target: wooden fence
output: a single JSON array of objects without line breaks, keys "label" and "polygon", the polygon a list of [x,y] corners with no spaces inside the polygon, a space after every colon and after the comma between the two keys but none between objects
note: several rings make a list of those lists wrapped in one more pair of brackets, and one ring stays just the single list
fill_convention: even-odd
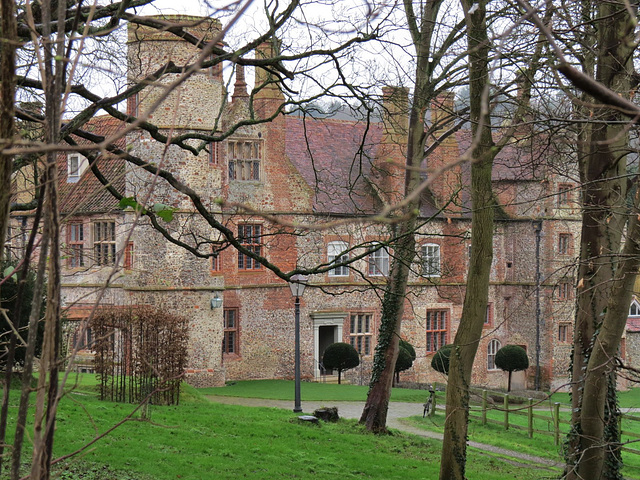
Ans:
[{"label": "wooden fence", "polygon": [[[527,432],[529,438],[533,438],[534,434],[553,435],[555,445],[559,445],[562,438],[568,433],[570,422],[569,417],[571,409],[570,405],[563,405],[558,402],[551,403],[550,408],[541,408],[549,402],[536,400],[529,398],[522,403],[514,404],[509,394],[491,392],[491,398],[502,397],[502,405],[489,403],[489,393],[486,389],[481,391],[481,406],[471,406],[469,414],[470,420],[480,421],[483,425],[494,424],[503,426],[505,430],[513,429]],[[640,417],[624,413],[620,417],[620,428],[624,443],[640,444],[640,428],[635,431],[630,430],[629,425],[635,422],[640,422]],[[490,419],[487,414],[490,410],[504,412],[503,420]],[[527,426],[518,425],[510,422],[510,418],[519,416],[527,419]],[[547,430],[533,428],[535,419],[547,422],[548,428]],[[640,449],[631,448],[627,445],[621,447],[624,451],[634,454],[640,454]],[[435,412],[435,406],[438,400],[436,395],[433,407],[430,412],[431,417]],[[565,418],[560,413],[566,413]],[[626,424],[627,430],[623,429]]]}]

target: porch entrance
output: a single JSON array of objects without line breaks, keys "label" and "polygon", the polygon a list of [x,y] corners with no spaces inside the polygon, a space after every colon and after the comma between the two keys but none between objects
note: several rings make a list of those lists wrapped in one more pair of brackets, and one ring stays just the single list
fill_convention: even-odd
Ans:
[{"label": "porch entrance", "polygon": [[342,334],[344,322],[348,314],[344,313],[313,312],[311,316],[313,320],[314,328],[314,375],[317,380],[322,375],[333,375],[332,371],[323,372],[321,368],[322,359],[324,352],[328,346],[334,343],[342,341]]}]

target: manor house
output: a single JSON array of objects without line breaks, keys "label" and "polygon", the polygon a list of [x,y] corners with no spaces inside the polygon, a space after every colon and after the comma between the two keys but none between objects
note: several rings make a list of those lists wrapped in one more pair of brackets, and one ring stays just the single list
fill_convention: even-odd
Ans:
[{"label": "manor house", "polygon": [[[63,301],[72,330],[99,298],[100,305],[152,305],[188,318],[190,336],[186,380],[197,386],[217,386],[231,380],[294,378],[294,302],[288,284],[272,271],[324,266],[323,272],[312,275],[300,303],[302,378],[316,380],[326,374],[321,363],[324,348],[337,341],[350,342],[362,356],[361,366],[346,373],[350,382],[367,384],[380,320],[382,290],[393,259],[393,248],[386,245],[396,226],[391,222],[377,222],[374,217],[402,197],[409,95],[405,89],[387,87],[382,90],[383,113],[377,121],[279,113],[284,97],[268,71],[256,67],[254,89],[246,84],[244,68],[236,64],[232,93],[225,86],[221,68],[201,70],[169,94],[146,120],[171,139],[186,133],[231,132],[221,141],[204,146],[194,139],[186,142],[193,150],[156,141],[149,132],[136,128],[113,142],[129,155],[161,168],[168,175],[155,175],[121,156],[104,153],[94,162],[112,188],[144,205],[171,209],[171,221],[156,220],[164,233],[118,201],[95,176],[86,158],[79,153],[60,154],[64,252]],[[506,374],[495,367],[496,351],[505,344],[520,344],[528,353],[532,367],[514,377],[515,386],[532,387],[537,358],[544,386],[567,382],[574,304],[574,267],[578,253],[580,209],[575,167],[562,156],[563,142],[521,132],[497,157],[492,180],[500,206],[494,231],[494,253],[486,321],[473,373],[473,383],[499,388],[506,385]],[[411,369],[401,374],[401,380],[420,382],[445,381],[430,365],[432,355],[443,345],[452,342],[460,321],[470,254],[470,164],[457,162],[473,141],[465,128],[443,137],[456,115],[453,94],[444,91],[432,103],[428,144],[440,143],[426,158],[416,256],[411,269],[401,335],[415,347],[417,357]],[[169,32],[131,25],[128,34],[128,77],[140,80],[170,59],[177,65],[191,64],[200,50]],[[164,88],[181,74],[166,74],[131,98],[127,113],[140,116],[166,92]],[[85,128],[98,138],[110,138],[126,127],[125,121],[106,116],[94,118]],[[220,31],[218,20],[174,16],[170,18],[192,24],[191,32],[205,41]],[[212,227],[212,220],[237,236],[241,244],[267,259],[273,270],[231,247],[223,231]],[[91,330],[71,337],[83,346],[76,368],[91,371]],[[12,231],[15,239],[24,224],[21,217],[13,217]],[[255,53],[267,57],[274,52],[267,43]],[[274,120],[264,123],[246,121],[254,115]],[[200,259],[182,245],[212,256]]]}]

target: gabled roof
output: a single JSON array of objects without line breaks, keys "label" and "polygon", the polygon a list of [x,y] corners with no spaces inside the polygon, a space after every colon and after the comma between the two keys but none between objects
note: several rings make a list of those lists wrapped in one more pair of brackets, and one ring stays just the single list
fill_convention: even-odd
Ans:
[{"label": "gabled roof", "polygon": [[[118,201],[106,189],[89,168],[84,171],[78,182],[69,184],[67,174],[67,152],[61,152],[58,156],[58,163],[60,179],[60,203],[62,213],[69,214],[106,213],[118,208]],[[103,151],[98,157],[95,164],[107,180],[120,192],[124,192],[125,182],[125,161],[122,159]],[[110,116],[99,116],[93,118],[83,129],[92,133],[107,137],[113,136],[126,127],[125,123]],[[89,141],[74,136],[74,140],[80,145],[91,145]],[[126,138],[121,138],[115,143],[118,147],[124,149]]]}]

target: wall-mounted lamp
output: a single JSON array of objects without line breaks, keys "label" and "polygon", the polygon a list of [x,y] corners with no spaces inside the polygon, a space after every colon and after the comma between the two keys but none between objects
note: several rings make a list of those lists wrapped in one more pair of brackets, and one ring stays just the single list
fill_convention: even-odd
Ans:
[{"label": "wall-mounted lamp", "polygon": [[216,292],[213,297],[210,301],[210,306],[212,310],[216,308],[220,308],[221,307],[223,303],[223,299],[219,296],[217,292]]}]

